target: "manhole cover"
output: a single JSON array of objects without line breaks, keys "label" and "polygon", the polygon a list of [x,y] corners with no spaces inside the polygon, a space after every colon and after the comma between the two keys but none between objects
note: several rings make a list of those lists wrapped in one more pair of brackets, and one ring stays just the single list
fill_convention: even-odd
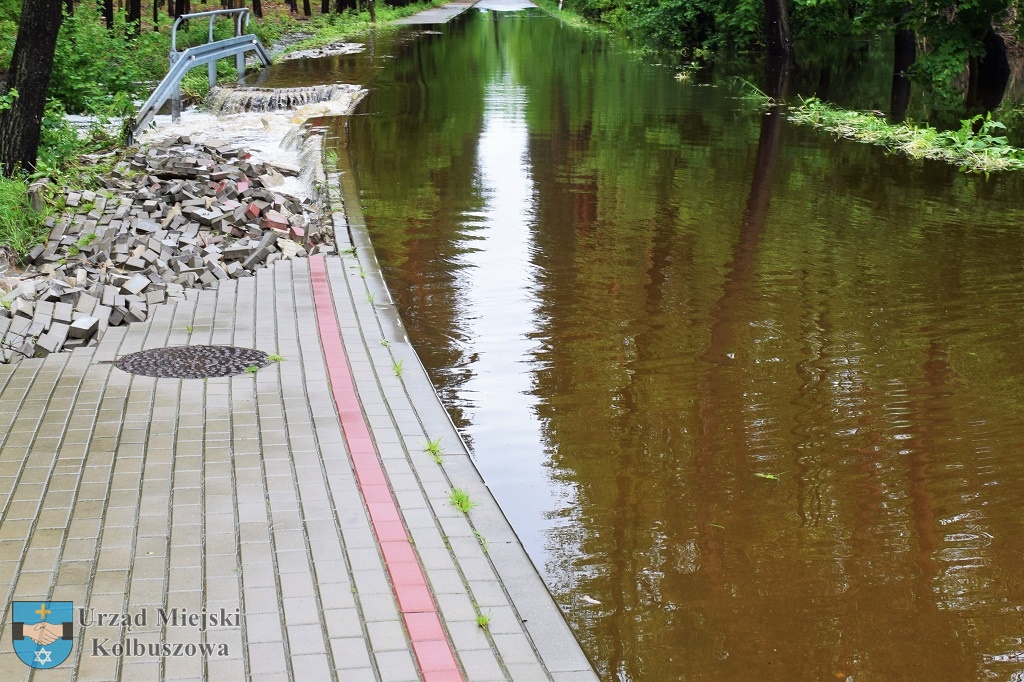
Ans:
[{"label": "manhole cover", "polygon": [[180,346],[147,350],[126,355],[116,360],[114,365],[126,372],[145,376],[165,378],[204,378],[229,376],[245,373],[249,367],[266,367],[271,363],[266,353],[253,349],[228,346]]}]

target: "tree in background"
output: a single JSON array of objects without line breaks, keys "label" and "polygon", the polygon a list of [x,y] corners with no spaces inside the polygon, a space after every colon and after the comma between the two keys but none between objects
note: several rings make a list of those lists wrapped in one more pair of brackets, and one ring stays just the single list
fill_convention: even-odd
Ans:
[{"label": "tree in background", "polygon": [[0,173],[8,177],[21,170],[35,170],[42,122],[57,40],[63,17],[63,0],[24,0],[17,37],[8,75],[0,94],[13,97],[8,107],[0,112]]},{"label": "tree in background", "polygon": [[127,0],[126,9],[126,19],[128,23],[132,28],[131,30],[135,33],[139,33],[139,27],[141,23],[141,0]]},{"label": "tree in background", "polygon": [[765,24],[765,33],[768,52],[770,56],[788,58],[792,56],[792,41],[789,20],[789,14],[786,0],[764,0]]}]

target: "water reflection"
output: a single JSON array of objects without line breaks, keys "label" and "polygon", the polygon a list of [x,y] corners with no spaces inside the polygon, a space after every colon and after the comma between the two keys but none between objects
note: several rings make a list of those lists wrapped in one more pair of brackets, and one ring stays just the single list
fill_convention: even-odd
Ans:
[{"label": "water reflection", "polygon": [[[535,13],[472,13],[439,35],[423,35],[395,46],[348,138],[376,248],[411,334],[446,403],[471,441],[481,469],[606,679],[1003,679],[1019,672],[1024,598],[1024,518],[1018,512],[1024,485],[1024,359],[1020,352],[1024,290],[1024,187],[1017,178],[981,179],[887,155],[879,149],[832,139],[749,109],[728,85],[696,86]],[[872,97],[889,100],[892,60],[882,65]],[[830,81],[849,79],[836,67]]]},{"label": "water reflection", "polygon": [[535,195],[527,146],[526,93],[506,68],[495,71],[484,92],[483,126],[477,147],[478,169],[475,179],[482,202],[480,210],[463,213],[461,220],[470,247],[454,264],[465,270],[455,285],[460,308],[459,334],[472,354],[466,381],[459,387],[464,420],[468,424],[475,458],[496,496],[517,502],[504,508],[507,516],[535,557],[544,545],[544,533],[536,521],[539,512],[551,510],[559,493],[542,475],[546,464],[539,424],[529,416],[535,412],[538,399],[534,394],[531,374],[523,369],[536,342],[529,340],[536,330],[534,266],[531,262],[531,233],[535,226]]}]

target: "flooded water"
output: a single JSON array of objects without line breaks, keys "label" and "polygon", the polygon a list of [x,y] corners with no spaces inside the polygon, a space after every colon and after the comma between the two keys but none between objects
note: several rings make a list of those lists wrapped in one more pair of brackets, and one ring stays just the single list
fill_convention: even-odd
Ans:
[{"label": "flooded water", "polygon": [[[671,69],[646,64],[598,36],[572,30],[537,12],[471,12],[437,32],[390,34],[372,51],[338,58],[324,69],[372,86],[358,114],[334,127],[355,163],[374,244],[414,342],[493,491],[605,680],[1024,680],[1024,185],[1018,177],[969,177],[943,165],[914,162],[793,125],[738,98],[734,82],[714,75],[679,81]],[[311,81],[323,76],[312,61],[299,66]],[[294,72],[278,71],[287,84],[301,84]]]}]

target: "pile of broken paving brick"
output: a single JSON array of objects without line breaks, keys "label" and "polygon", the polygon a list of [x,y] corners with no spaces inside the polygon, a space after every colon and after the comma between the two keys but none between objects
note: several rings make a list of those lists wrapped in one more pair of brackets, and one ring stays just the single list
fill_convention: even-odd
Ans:
[{"label": "pile of broken paving brick", "polygon": [[26,259],[26,268],[16,277],[0,278],[0,352],[0,364],[96,344],[108,327],[146,320],[155,305],[185,297],[185,290],[209,288],[231,278],[252,276],[255,270],[283,258],[306,257],[330,242],[329,229],[320,230],[323,211],[316,200],[291,197],[274,191],[299,170],[280,164],[255,162],[246,150],[214,139],[196,145],[189,137],[139,150],[116,165],[102,188],[96,191],[64,191],[66,211],[46,221],[51,231],[47,243],[36,247]]}]

